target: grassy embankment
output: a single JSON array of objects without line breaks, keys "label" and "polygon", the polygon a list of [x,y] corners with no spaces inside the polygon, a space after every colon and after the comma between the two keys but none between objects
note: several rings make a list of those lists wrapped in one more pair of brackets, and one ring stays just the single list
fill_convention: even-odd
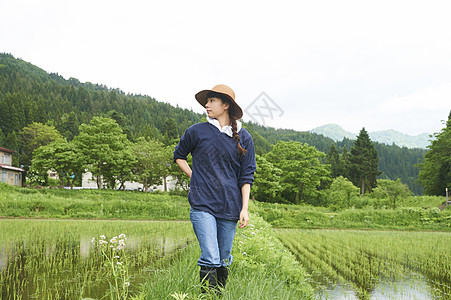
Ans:
[{"label": "grassy embankment", "polygon": [[275,227],[284,228],[295,228],[304,229],[327,228],[360,229],[395,230],[428,230],[451,231],[451,205],[441,211],[437,206],[445,201],[444,197],[422,196],[408,198],[403,207],[395,209],[376,209],[370,206],[358,209],[351,208],[339,211],[335,211],[322,207],[315,207],[309,206],[273,204],[257,202],[252,207],[253,210]]},{"label": "grassy embankment", "polygon": [[[275,236],[270,225],[259,217],[251,214],[251,222],[247,228],[238,230],[234,242],[234,261],[240,262],[232,264],[226,288],[223,292],[221,299],[313,299],[313,290],[308,280],[308,276],[305,270],[296,259]],[[196,244],[186,249],[184,253],[175,260],[168,269],[158,271],[143,287],[143,292],[135,299],[220,299],[213,294],[207,296],[199,294],[200,289],[199,278],[199,268],[195,265],[200,253]]]},{"label": "grassy embankment", "polygon": [[5,217],[48,218],[106,219],[142,219],[165,220],[189,220],[189,204],[185,197],[173,196],[166,194],[136,192],[132,191],[94,190],[37,189],[20,188],[0,184],[0,216]]},{"label": "grassy embankment", "polygon": [[[189,220],[189,205],[186,197],[165,194],[103,190],[91,190],[31,189],[12,187],[0,183],[0,217],[56,218],[103,219],[146,219],[169,220]],[[251,211],[258,213],[263,219],[275,227],[292,228],[353,228],[415,230],[451,230],[451,211],[450,206],[441,212],[437,207],[445,201],[444,197],[418,196],[407,198],[397,209],[385,208],[376,209],[369,205],[359,208],[336,211],[326,208],[301,205],[288,205],[251,202]]]}]

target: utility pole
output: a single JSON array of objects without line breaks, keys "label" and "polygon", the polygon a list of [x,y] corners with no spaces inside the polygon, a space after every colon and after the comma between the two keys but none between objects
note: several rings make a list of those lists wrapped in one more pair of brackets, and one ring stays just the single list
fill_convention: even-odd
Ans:
[{"label": "utility pole", "polygon": [[446,204],[445,202],[446,205],[444,206],[447,206],[449,201],[448,200],[448,188],[444,189],[446,190]]}]

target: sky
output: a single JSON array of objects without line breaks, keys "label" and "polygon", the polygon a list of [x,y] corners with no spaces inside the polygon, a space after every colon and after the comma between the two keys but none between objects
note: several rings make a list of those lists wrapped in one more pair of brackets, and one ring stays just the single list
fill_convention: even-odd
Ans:
[{"label": "sky", "polygon": [[141,0],[118,1],[114,0],[0,0],[0,52],[10,53],[47,71],[60,74],[67,79],[72,77],[84,82],[97,83],[120,89],[127,93],[148,95],[159,101],[202,113],[204,109],[194,100],[194,94],[203,89],[210,89],[217,84],[226,84],[235,91],[237,102],[245,112],[243,119],[273,127],[307,131],[325,124],[338,124],[346,130],[357,133],[364,127],[368,132],[392,129],[411,135],[439,132],[443,127],[451,108],[451,1],[364,1],[283,1],[163,1]]}]

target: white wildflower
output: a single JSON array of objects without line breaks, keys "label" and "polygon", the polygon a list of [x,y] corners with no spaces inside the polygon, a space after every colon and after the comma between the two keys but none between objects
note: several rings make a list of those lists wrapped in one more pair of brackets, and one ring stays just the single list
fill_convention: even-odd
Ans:
[{"label": "white wildflower", "polygon": [[106,236],[104,235],[100,235],[100,238],[104,240],[106,239]]}]

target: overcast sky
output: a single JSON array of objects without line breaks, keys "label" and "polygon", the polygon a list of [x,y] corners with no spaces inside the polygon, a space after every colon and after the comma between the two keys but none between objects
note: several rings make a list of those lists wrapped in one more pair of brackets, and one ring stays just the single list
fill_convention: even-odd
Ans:
[{"label": "overcast sky", "polygon": [[73,77],[85,82],[99,83],[131,93],[149,95],[160,101],[203,112],[202,107],[194,100],[194,94],[203,89],[209,89],[219,83],[227,84],[235,90],[237,101],[245,111],[244,120],[253,120],[265,125],[305,131],[329,123],[335,123],[352,132],[358,132],[363,126],[369,131],[392,129],[412,135],[437,132],[443,128],[451,108],[451,1],[335,1],[168,1],[132,0],[128,1],[98,0],[0,0],[0,52],[6,52],[40,67],[46,71],[58,73],[67,79]]}]

